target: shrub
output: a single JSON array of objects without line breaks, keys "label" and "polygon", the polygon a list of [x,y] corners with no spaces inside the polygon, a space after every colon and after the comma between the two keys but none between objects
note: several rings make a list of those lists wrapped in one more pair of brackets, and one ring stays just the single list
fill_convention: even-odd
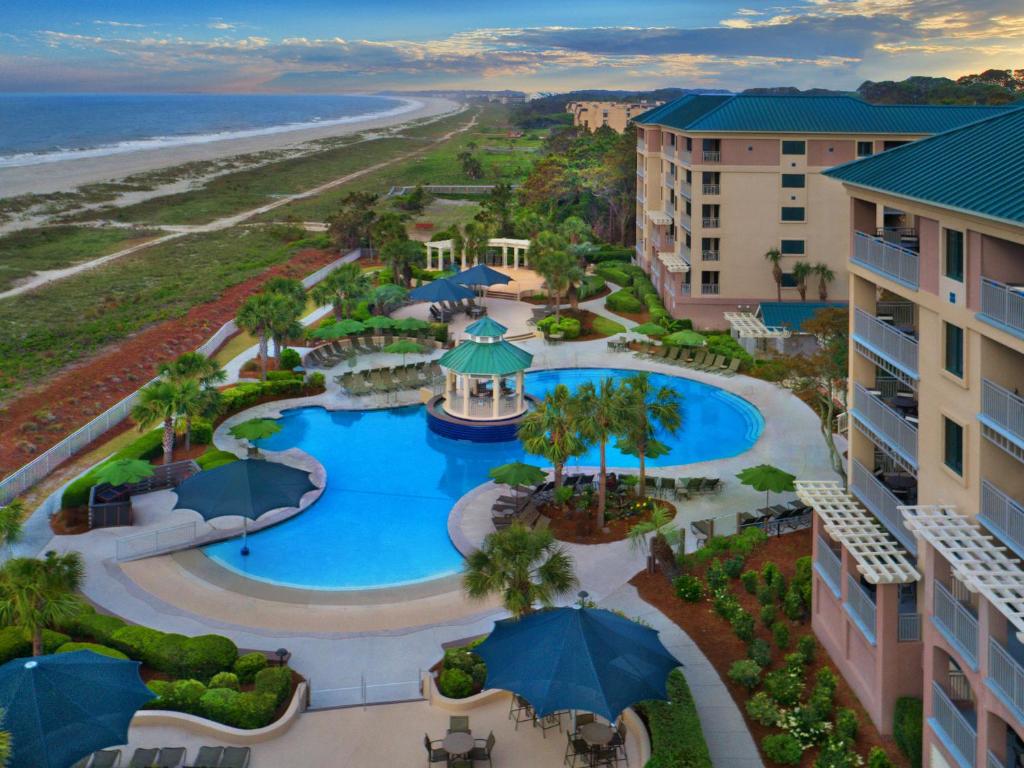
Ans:
[{"label": "shrub", "polygon": [[580,301],[584,301],[601,292],[606,288],[606,283],[605,279],[598,275],[587,275],[584,279],[578,290],[578,297]]},{"label": "shrub", "polygon": [[0,630],[0,663],[5,663],[13,659],[32,655],[32,645],[25,632],[18,627],[8,626]]},{"label": "shrub", "polygon": [[191,425],[190,433],[190,440],[193,445],[208,445],[212,442],[213,436],[213,428],[211,423],[202,419],[194,419]]},{"label": "shrub", "polygon": [[170,675],[194,678],[208,679],[210,675],[192,674],[183,663],[186,646],[189,640],[186,636],[174,633],[160,633],[159,637],[155,639],[148,647],[148,657],[145,661],[155,669]]},{"label": "shrub", "polygon": [[742,573],[740,577],[742,583],[744,587],[749,594],[756,594],[759,581],[759,577],[757,571],[749,570]]},{"label": "shrub", "polygon": [[162,698],[165,702],[167,709],[194,714],[201,714],[201,708],[200,701],[207,691],[205,686],[199,680],[189,679],[172,681]]},{"label": "shrub", "polygon": [[766,641],[759,638],[755,638],[748,644],[747,653],[748,657],[756,662],[763,668],[770,666],[772,654],[771,647]]},{"label": "shrub", "polygon": [[805,664],[805,658],[800,652],[794,652],[785,655],[784,660],[784,664],[786,669],[793,671],[801,672]]},{"label": "shrub", "polygon": [[303,378],[302,375],[295,372],[289,369],[284,369],[280,370],[272,370],[267,372],[267,381],[289,381]]},{"label": "shrub", "polygon": [[775,600],[775,595],[773,590],[770,585],[762,582],[757,590],[756,595],[758,602],[763,606],[765,606],[773,604]]},{"label": "shrub", "polygon": [[786,590],[785,578],[781,573],[777,565],[772,562],[767,562],[763,567],[761,573],[762,578],[765,584],[772,592],[773,598],[780,599],[784,597]]},{"label": "shrub", "polygon": [[760,683],[762,668],[756,662],[750,659],[743,659],[734,662],[730,667],[728,674],[731,680],[744,687],[749,691],[756,687]]},{"label": "shrub", "polygon": [[815,639],[812,635],[804,635],[797,642],[797,651],[803,656],[805,664],[809,665],[815,660],[817,647],[817,643]]},{"label": "shrub", "polygon": [[[641,312],[643,308],[643,304],[627,289],[623,288],[608,295],[605,300],[605,304],[606,308],[614,312],[635,314]],[[612,282],[616,282],[612,277],[608,276],[607,279]]]},{"label": "shrub", "polygon": [[706,336],[706,348],[709,353],[718,355],[720,354],[730,358],[737,358],[741,359],[744,370],[753,363],[753,357],[729,334],[713,334]]},{"label": "shrub", "polygon": [[803,750],[799,742],[792,736],[786,733],[767,735],[762,740],[762,750],[767,759],[772,762],[783,765],[792,765],[800,762]]},{"label": "shrub", "polygon": [[923,714],[923,703],[921,699],[910,697],[902,697],[896,700],[894,715],[893,737],[898,747],[909,760],[913,768],[921,768],[922,760]]},{"label": "shrub", "polygon": [[811,606],[812,571],[812,560],[811,556],[804,556],[797,559],[795,565],[795,572],[792,585],[799,595],[806,609]]},{"label": "shrub", "polygon": [[795,706],[798,702],[804,687],[802,671],[797,671],[786,669],[780,669],[767,674],[764,679],[764,690],[774,701],[782,706]]},{"label": "shrub", "polygon": [[679,670],[674,670],[668,677],[667,689],[670,701],[653,701],[643,702],[638,705],[645,717],[651,734],[652,754],[646,768],[713,768],[694,702],[684,677]]},{"label": "shrub", "polygon": [[96,613],[90,606],[69,622],[62,628],[79,637],[86,637],[100,644],[109,645],[113,634],[126,626],[125,622],[118,617]]},{"label": "shrub", "polygon": [[306,376],[305,383],[306,390],[313,392],[323,390],[325,387],[325,375],[321,372],[311,372]]},{"label": "shrub", "polygon": [[217,449],[209,449],[196,459],[196,461],[199,467],[203,470],[213,469],[220,466],[238,461],[238,457],[234,454],[230,452]]},{"label": "shrub", "polygon": [[240,728],[252,729],[266,726],[273,722],[277,707],[272,696],[268,694],[261,694],[253,692],[243,692],[238,695],[234,702],[234,711],[232,715],[232,721],[227,724]]},{"label": "shrub", "polygon": [[792,621],[798,621],[804,618],[805,614],[805,607],[798,590],[791,586],[789,590],[785,593],[782,604],[785,615]]},{"label": "shrub", "polygon": [[704,592],[704,588],[703,584],[699,578],[688,574],[682,574],[674,580],[674,586],[677,596],[681,599],[687,602],[697,602],[702,599]]},{"label": "shrub", "polygon": [[716,559],[711,562],[706,572],[706,578],[709,586],[713,591],[717,591],[725,589],[728,583],[728,577],[720,560]]},{"label": "shrub", "polygon": [[779,725],[782,717],[782,713],[780,707],[763,691],[759,691],[752,696],[746,703],[746,710],[751,719],[763,725],[770,727],[775,727]]},{"label": "shrub", "polygon": [[537,328],[547,335],[554,333],[561,333],[565,339],[575,339],[581,334],[581,322],[575,318],[566,316],[558,317],[551,315],[537,322]]},{"label": "shrub", "polygon": [[218,688],[228,688],[234,690],[240,690],[240,682],[238,676],[232,672],[219,672],[212,677],[208,685],[209,689]]},{"label": "shrub", "polygon": [[740,577],[743,569],[744,562],[744,558],[739,556],[735,556],[725,561],[723,568],[727,576],[732,579],[736,579]]},{"label": "shrub", "polygon": [[741,609],[740,605],[734,596],[726,590],[717,594],[712,603],[714,610],[719,616],[727,621],[731,622],[736,613]]},{"label": "shrub", "polygon": [[804,749],[820,743],[828,736],[832,724],[820,716],[813,706],[797,706],[783,713],[781,727],[796,738]]},{"label": "shrub", "polygon": [[808,706],[814,709],[818,716],[823,719],[830,718],[834,707],[834,699],[837,682],[837,677],[826,667],[820,670],[816,676],[816,683],[808,701]]},{"label": "shrub", "polygon": [[788,625],[781,621],[777,621],[771,628],[773,639],[777,647],[784,650],[790,646],[790,633]]},{"label": "shrub", "polygon": [[749,642],[753,639],[755,630],[755,621],[752,615],[739,607],[735,612],[730,621],[731,626],[737,637],[745,642]]},{"label": "shrub", "polygon": [[286,371],[291,371],[296,367],[301,366],[302,362],[300,354],[295,350],[291,348],[286,348],[282,350],[281,357],[280,369]]},{"label": "shrub", "polygon": [[171,687],[171,683],[164,680],[151,680],[146,685],[156,697],[145,703],[142,708],[145,709],[169,709],[165,700],[167,693]]},{"label": "shrub", "polygon": [[220,723],[229,724],[233,718],[235,707],[235,702],[240,693],[227,688],[214,688],[204,691],[198,703],[198,707],[202,716]]},{"label": "shrub", "polygon": [[[44,654],[54,654],[58,648],[71,641],[71,637],[63,633],[47,629],[43,629],[42,634],[42,649]],[[32,640],[27,630],[24,630],[24,634],[27,639]]]},{"label": "shrub", "polygon": [[867,760],[867,768],[895,768],[885,751],[881,747],[875,746],[869,752]]},{"label": "shrub", "polygon": [[208,679],[219,672],[231,670],[238,657],[238,649],[234,642],[224,636],[209,634],[186,639],[180,666],[188,674],[198,679]]},{"label": "shrub", "polygon": [[855,741],[857,737],[859,728],[859,721],[856,712],[848,708],[842,708],[837,712],[835,720],[835,732],[837,736],[850,741]]},{"label": "shrub", "polygon": [[626,273],[622,272],[618,263],[613,262],[605,264],[601,264],[595,269],[595,273],[606,281],[624,287],[628,286],[630,282],[630,278]]},{"label": "shrub", "polygon": [[117,659],[126,660],[128,657],[118,650],[99,644],[83,642],[66,642],[54,651],[58,654],[72,652],[82,650],[87,650],[102,655]]},{"label": "shrub", "polygon": [[474,687],[472,676],[467,672],[461,669],[452,667],[442,670],[438,678],[438,688],[442,695],[452,698],[465,698],[472,695]]},{"label": "shrub", "polygon": [[254,679],[254,690],[258,693],[268,693],[274,696],[276,706],[282,704],[289,696],[291,692],[292,674],[288,667],[280,666],[276,667],[269,667],[257,673]]},{"label": "shrub", "polygon": [[864,763],[858,754],[852,750],[851,745],[837,734],[832,735],[822,747],[814,764],[815,768],[857,768]]},{"label": "shrub", "polygon": [[602,245],[598,250],[587,253],[586,256],[587,261],[591,263],[599,263],[611,261],[616,261],[627,262],[633,258],[635,252],[632,248],[619,246],[607,245]]},{"label": "shrub", "polygon": [[109,640],[109,645],[126,654],[129,658],[140,661],[153,667],[154,650],[164,633],[147,627],[125,625],[111,634]]},{"label": "shrub", "polygon": [[777,621],[777,610],[774,605],[768,604],[770,605],[762,605],[760,612],[760,618],[764,627],[770,627]]},{"label": "shrub", "polygon": [[236,660],[233,666],[233,670],[241,683],[251,683],[254,681],[256,674],[268,666],[268,661],[264,654],[257,652],[253,652],[241,656]]}]

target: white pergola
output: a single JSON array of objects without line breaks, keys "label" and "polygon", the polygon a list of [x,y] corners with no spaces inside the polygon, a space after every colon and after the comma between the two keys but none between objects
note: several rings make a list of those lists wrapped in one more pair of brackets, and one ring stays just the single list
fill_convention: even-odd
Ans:
[{"label": "white pergola", "polygon": [[867,582],[874,584],[900,584],[918,581],[922,577],[897,541],[835,481],[810,481],[798,480],[795,484],[797,494],[801,501],[814,509],[827,533],[850,553],[857,565],[857,569]]},{"label": "white pergola", "polygon": [[741,338],[761,339],[774,338],[789,338],[792,330],[785,328],[767,326],[753,314],[736,312],[725,312],[724,317],[730,324],[733,331]]},{"label": "white pergola", "polygon": [[[529,267],[528,253],[530,241],[525,239],[503,238],[490,238],[487,243],[488,248],[501,248],[502,256],[502,266],[506,267],[510,266],[508,262],[509,250],[512,250],[513,262],[512,267],[519,269],[521,255],[524,266]],[[456,260],[454,241],[448,240],[426,242],[427,256],[427,270],[433,270],[433,256],[436,251],[438,258],[438,265],[436,269],[443,270],[445,266],[445,254],[448,254],[448,260],[450,264],[454,264]],[[473,265],[467,265],[467,255],[464,249],[461,255],[461,269],[464,270],[479,263],[478,257],[474,258]]]},{"label": "white pergola", "polygon": [[658,257],[669,273],[684,273],[690,271],[690,265],[680,256],[676,253],[671,251],[658,252]]},{"label": "white pergola", "polygon": [[656,225],[666,226],[671,224],[673,220],[672,215],[666,211],[662,210],[648,210],[646,214],[649,220]]},{"label": "white pergola", "polygon": [[973,522],[956,511],[955,507],[944,505],[899,507],[907,526],[936,550],[948,563],[953,573],[970,592],[978,593],[994,606],[1017,630],[1018,638],[1024,641],[1024,572],[1016,560],[1006,554],[1006,548],[997,544],[993,537],[985,533]]}]

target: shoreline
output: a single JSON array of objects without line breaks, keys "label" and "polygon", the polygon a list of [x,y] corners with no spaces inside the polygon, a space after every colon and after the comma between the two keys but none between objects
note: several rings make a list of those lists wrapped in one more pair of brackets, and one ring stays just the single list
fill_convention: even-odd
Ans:
[{"label": "shoreline", "polygon": [[84,185],[117,180],[132,175],[202,161],[221,160],[235,156],[269,151],[302,149],[302,145],[319,140],[344,137],[370,130],[392,128],[419,120],[438,117],[459,110],[460,104],[447,99],[419,96],[413,98],[395,94],[394,98],[416,105],[407,111],[383,113],[365,118],[322,125],[288,127],[284,126],[279,130],[262,129],[259,134],[112,153],[0,168],[0,198],[71,191]]}]

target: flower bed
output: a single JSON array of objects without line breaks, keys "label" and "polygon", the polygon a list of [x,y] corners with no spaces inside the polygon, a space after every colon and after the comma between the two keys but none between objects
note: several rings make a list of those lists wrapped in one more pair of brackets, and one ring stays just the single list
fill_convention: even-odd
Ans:
[{"label": "flower bed", "polygon": [[551,502],[541,506],[541,512],[551,519],[550,528],[559,541],[577,544],[602,544],[622,540],[628,537],[630,529],[637,524],[648,521],[655,508],[662,508],[667,512],[669,521],[676,515],[676,509],[670,502],[646,497],[641,499],[628,495],[623,497],[621,506],[613,503],[613,496],[609,493],[605,519],[606,523],[604,529],[597,529],[594,524],[596,518],[597,496],[595,492],[573,497],[566,506]]}]

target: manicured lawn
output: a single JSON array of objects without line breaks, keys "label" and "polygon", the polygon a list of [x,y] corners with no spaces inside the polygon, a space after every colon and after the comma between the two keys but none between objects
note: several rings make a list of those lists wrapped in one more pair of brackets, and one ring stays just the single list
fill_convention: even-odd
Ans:
[{"label": "manicured lawn", "polygon": [[606,336],[611,336],[616,334],[626,332],[625,326],[602,316],[596,316],[592,322],[592,326],[593,330]]}]

